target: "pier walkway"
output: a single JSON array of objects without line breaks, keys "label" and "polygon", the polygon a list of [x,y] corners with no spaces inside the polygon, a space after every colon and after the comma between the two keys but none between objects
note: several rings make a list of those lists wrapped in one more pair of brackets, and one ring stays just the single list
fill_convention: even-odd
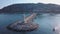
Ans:
[{"label": "pier walkway", "polygon": [[31,23],[36,16],[38,14],[34,13],[33,14],[24,19],[25,23]]}]

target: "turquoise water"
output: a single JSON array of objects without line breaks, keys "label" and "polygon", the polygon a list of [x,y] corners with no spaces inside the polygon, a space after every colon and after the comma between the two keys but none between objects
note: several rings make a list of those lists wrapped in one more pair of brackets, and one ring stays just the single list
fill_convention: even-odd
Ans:
[{"label": "turquoise water", "polygon": [[[53,28],[58,24],[60,24],[59,21],[60,23],[60,14],[40,14],[42,15],[38,15],[36,18],[35,20],[34,18],[34,23],[35,23],[39,24],[39,28],[37,30],[30,32],[25,33],[27,34],[57,34],[57,33],[52,31]],[[8,28],[6,28],[9,24],[13,23],[17,20],[23,20],[24,18],[23,19],[23,14],[0,14],[0,34],[23,34],[21,32],[17,32],[9,30],[6,29]],[[27,14],[26,15],[27,17]]]}]

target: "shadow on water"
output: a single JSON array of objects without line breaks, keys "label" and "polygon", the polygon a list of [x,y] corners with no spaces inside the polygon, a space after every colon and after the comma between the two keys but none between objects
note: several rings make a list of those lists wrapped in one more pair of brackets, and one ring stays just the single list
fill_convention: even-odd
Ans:
[{"label": "shadow on water", "polygon": [[26,32],[22,32],[19,34],[28,34]]},{"label": "shadow on water", "polygon": [[44,17],[43,14],[37,14],[36,18],[43,18]]}]

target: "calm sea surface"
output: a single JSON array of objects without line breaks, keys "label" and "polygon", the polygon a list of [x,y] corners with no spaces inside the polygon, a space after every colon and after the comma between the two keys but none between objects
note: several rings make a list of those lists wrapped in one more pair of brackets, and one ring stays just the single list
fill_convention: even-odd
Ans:
[{"label": "calm sea surface", "polygon": [[[34,18],[34,23],[35,23],[39,24],[39,28],[37,30],[30,32],[25,33],[27,34],[57,34],[58,33],[59,34],[59,32],[55,31],[57,32],[53,32],[52,29],[58,25],[59,23],[60,25],[60,14],[41,14],[37,16],[35,20]],[[0,34],[23,34],[21,32],[17,32],[9,30],[6,29],[8,28],[6,28],[9,24],[13,23],[17,20],[23,20],[24,18],[23,19],[23,14],[0,14]],[[28,15],[30,14],[26,14],[26,16]]]}]

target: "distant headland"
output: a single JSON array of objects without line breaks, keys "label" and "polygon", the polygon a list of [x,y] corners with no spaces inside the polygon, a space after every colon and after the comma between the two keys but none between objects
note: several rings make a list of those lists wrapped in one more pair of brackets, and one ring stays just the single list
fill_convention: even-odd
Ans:
[{"label": "distant headland", "polygon": [[60,13],[60,5],[53,4],[49,4],[37,3],[38,4],[30,3],[25,3],[21,4],[13,4],[5,7],[1,9],[0,8],[0,13],[30,13],[34,12],[39,13]]}]

